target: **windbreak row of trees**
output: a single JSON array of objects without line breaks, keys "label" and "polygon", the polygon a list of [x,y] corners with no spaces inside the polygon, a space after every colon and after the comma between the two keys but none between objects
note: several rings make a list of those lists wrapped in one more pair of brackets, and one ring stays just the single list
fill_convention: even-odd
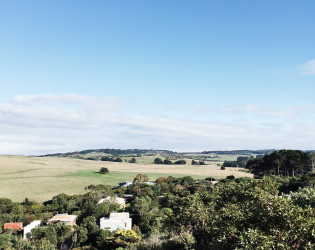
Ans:
[{"label": "windbreak row of trees", "polygon": [[186,163],[186,161],[184,160],[178,160],[174,162],[170,161],[172,160],[167,159],[163,160],[159,158],[155,158],[154,160],[154,164],[164,164],[169,165],[173,164],[178,165],[185,165]]},{"label": "windbreak row of trees", "polygon": [[250,170],[255,176],[260,177],[267,175],[285,176],[287,177],[291,176],[293,177],[298,174],[309,172],[312,170],[312,164],[311,160],[310,155],[299,150],[279,150],[281,151],[276,151],[272,153],[261,158],[250,159],[246,164],[246,168]]},{"label": "windbreak row of trees", "polygon": [[255,157],[251,156],[239,156],[236,161],[224,161],[223,166],[224,167],[245,167],[246,163],[251,159]]},{"label": "windbreak row of trees", "polygon": [[118,157],[103,156],[102,158],[101,156],[101,161],[105,161],[118,162],[122,162],[122,159]]}]

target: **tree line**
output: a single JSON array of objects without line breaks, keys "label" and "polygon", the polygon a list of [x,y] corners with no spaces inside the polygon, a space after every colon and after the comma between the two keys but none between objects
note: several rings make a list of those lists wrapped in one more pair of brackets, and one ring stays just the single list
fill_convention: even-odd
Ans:
[{"label": "tree line", "polygon": [[267,175],[272,175],[289,177],[290,176],[294,177],[298,174],[309,173],[312,169],[312,162],[309,154],[299,150],[282,150],[278,151],[275,151],[270,154],[265,156],[261,158],[250,159],[246,164],[246,168],[250,170],[255,176],[260,177]]}]

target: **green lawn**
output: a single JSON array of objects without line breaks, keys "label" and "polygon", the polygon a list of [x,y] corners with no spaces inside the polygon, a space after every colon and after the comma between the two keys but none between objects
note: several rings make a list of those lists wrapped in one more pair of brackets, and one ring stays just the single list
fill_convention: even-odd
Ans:
[{"label": "green lawn", "polygon": [[[100,183],[108,185],[117,186],[119,183],[127,181],[133,181],[134,178],[137,174],[133,172],[124,172],[112,171],[108,174],[99,174],[98,172],[90,171],[79,171],[79,172],[62,175],[59,177],[69,177],[78,179],[82,179],[82,181],[90,180],[92,184],[96,182],[99,184]],[[150,181],[154,181],[158,178],[162,176],[166,177],[172,175],[170,176],[177,177],[183,177],[188,175],[182,174],[172,174],[152,173],[141,173],[149,175]],[[205,177],[206,176],[198,175],[189,175],[195,179],[204,179]]]}]

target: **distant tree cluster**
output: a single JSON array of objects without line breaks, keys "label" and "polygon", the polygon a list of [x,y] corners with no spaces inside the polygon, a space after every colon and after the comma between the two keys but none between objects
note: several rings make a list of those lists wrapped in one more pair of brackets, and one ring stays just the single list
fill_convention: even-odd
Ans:
[{"label": "distant tree cluster", "polygon": [[161,153],[171,155],[175,153],[173,151],[165,150],[151,150],[131,149],[90,149],[88,150],[79,151],[73,152],[63,153],[51,154],[43,155],[46,156],[59,156],[64,157],[77,155],[79,154],[84,155],[94,153],[103,153],[113,155],[128,155],[133,154],[138,156],[136,157],[140,157],[142,153],[143,154],[148,154],[153,153],[151,154]]},{"label": "distant tree cluster", "polygon": [[192,160],[191,165],[205,165],[205,162],[203,161]]},{"label": "distant tree cluster", "polygon": [[275,149],[272,149],[268,150],[235,150],[217,151],[203,151],[202,154],[210,154],[227,155],[246,155],[261,154],[263,155],[273,153],[271,152],[276,151]]},{"label": "distant tree cluster", "polygon": [[180,165],[185,165],[186,163],[186,161],[184,160],[180,160],[174,162],[174,164],[171,160],[167,159],[163,160],[159,158],[155,158],[154,160],[154,164],[158,164],[173,165],[171,164]]},{"label": "distant tree cluster", "polygon": [[223,166],[226,167],[245,167],[247,162],[254,157],[252,156],[239,156],[236,161],[224,161]]},{"label": "distant tree cluster", "polygon": [[108,156],[103,156],[102,158],[101,156],[101,161],[105,161],[118,162],[122,162],[122,159],[118,157],[117,158]]},{"label": "distant tree cluster", "polygon": [[279,150],[281,151],[276,151],[272,153],[261,158],[252,159],[247,162],[246,167],[254,174],[259,177],[266,175],[286,176],[287,177],[292,176],[293,178],[296,174],[310,172],[311,170],[311,160],[309,155],[299,150]]},{"label": "distant tree cluster", "polygon": [[223,166],[224,167],[237,167],[237,161],[224,161]]}]

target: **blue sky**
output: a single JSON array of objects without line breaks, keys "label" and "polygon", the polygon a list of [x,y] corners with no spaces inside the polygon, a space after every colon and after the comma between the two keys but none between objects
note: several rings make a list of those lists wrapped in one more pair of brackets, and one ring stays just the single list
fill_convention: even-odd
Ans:
[{"label": "blue sky", "polygon": [[0,153],[15,154],[36,154],[77,150],[91,148],[144,148],[167,149],[179,151],[232,149],[290,148],[301,149],[315,149],[315,143],[315,25],[315,3],[311,1],[123,1],[5,1],[0,1]]}]

